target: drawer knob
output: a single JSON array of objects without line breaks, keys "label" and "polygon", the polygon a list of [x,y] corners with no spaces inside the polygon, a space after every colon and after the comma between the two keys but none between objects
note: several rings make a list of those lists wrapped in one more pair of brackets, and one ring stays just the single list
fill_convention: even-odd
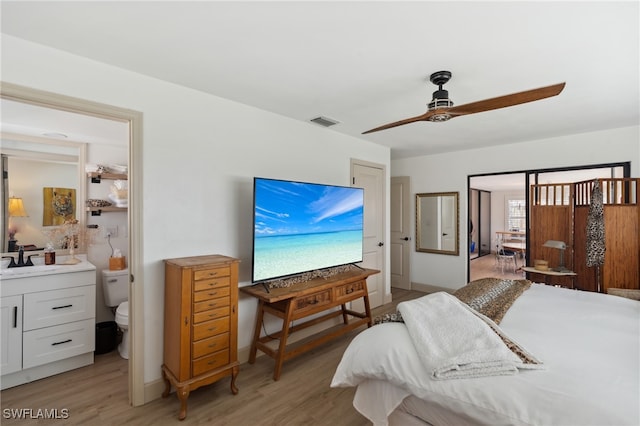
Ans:
[{"label": "drawer knob", "polygon": [[213,348],[217,346],[217,344],[213,343],[208,346],[209,348]]},{"label": "drawer knob", "polygon": [[213,331],[217,329],[217,327],[212,327],[207,330],[209,331]]}]

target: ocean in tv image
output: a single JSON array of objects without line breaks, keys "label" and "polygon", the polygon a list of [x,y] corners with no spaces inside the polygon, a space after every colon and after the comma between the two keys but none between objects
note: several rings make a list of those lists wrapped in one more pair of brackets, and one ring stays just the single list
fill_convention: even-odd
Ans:
[{"label": "ocean in tv image", "polygon": [[362,261],[363,217],[364,191],[360,188],[344,187],[256,178],[254,190],[254,238],[253,281],[258,281],[285,276],[307,271]]}]

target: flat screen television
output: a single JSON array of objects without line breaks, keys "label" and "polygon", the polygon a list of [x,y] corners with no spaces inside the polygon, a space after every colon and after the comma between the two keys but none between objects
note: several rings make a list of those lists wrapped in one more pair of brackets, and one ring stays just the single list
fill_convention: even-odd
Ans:
[{"label": "flat screen television", "polygon": [[360,188],[261,178],[257,177],[254,179],[253,230],[253,242],[252,279],[254,283],[262,282],[315,270],[359,262],[363,261],[363,234],[364,190]]}]

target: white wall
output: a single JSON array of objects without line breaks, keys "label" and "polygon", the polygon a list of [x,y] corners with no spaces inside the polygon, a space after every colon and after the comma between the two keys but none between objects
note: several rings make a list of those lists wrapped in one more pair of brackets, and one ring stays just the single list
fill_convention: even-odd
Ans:
[{"label": "white wall", "polygon": [[[602,131],[572,135],[504,146],[456,152],[405,159],[392,160],[391,165],[391,176],[409,176],[411,180],[411,189],[413,193],[455,191],[460,192],[460,224],[466,224],[468,211],[467,176],[495,172],[510,172],[537,169],[631,161],[631,177],[640,177],[640,127],[627,127]],[[462,249],[460,256],[440,255],[413,251],[411,257],[411,280],[415,283],[452,289],[457,289],[467,282],[467,253]],[[463,228],[461,234],[460,247],[468,247],[467,235]],[[411,209],[415,218],[415,204]]]},{"label": "white wall", "polygon": [[[259,176],[348,185],[351,157],[383,165],[389,170],[390,149],[355,138],[345,136],[315,125],[297,121],[193,90],[164,82],[8,36],[2,35],[2,79],[7,82],[143,112],[142,189],[136,197],[143,206],[143,249],[145,330],[145,384],[160,379],[162,358],[164,258],[217,253],[241,258],[240,280],[247,282],[250,276],[251,254],[252,177]],[[242,296],[239,307],[239,347],[248,346],[251,338],[256,301]],[[388,253],[385,279],[389,293]],[[184,64],[194,68],[198,64]]]}]

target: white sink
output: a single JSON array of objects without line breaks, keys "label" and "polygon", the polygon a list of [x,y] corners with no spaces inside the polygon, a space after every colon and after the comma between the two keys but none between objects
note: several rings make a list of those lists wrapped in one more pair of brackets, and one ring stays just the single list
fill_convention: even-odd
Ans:
[{"label": "white sink", "polygon": [[51,272],[59,269],[59,265],[37,265],[33,266],[20,267],[8,268],[4,268],[0,269],[0,275],[19,275],[35,273],[44,272]]}]

